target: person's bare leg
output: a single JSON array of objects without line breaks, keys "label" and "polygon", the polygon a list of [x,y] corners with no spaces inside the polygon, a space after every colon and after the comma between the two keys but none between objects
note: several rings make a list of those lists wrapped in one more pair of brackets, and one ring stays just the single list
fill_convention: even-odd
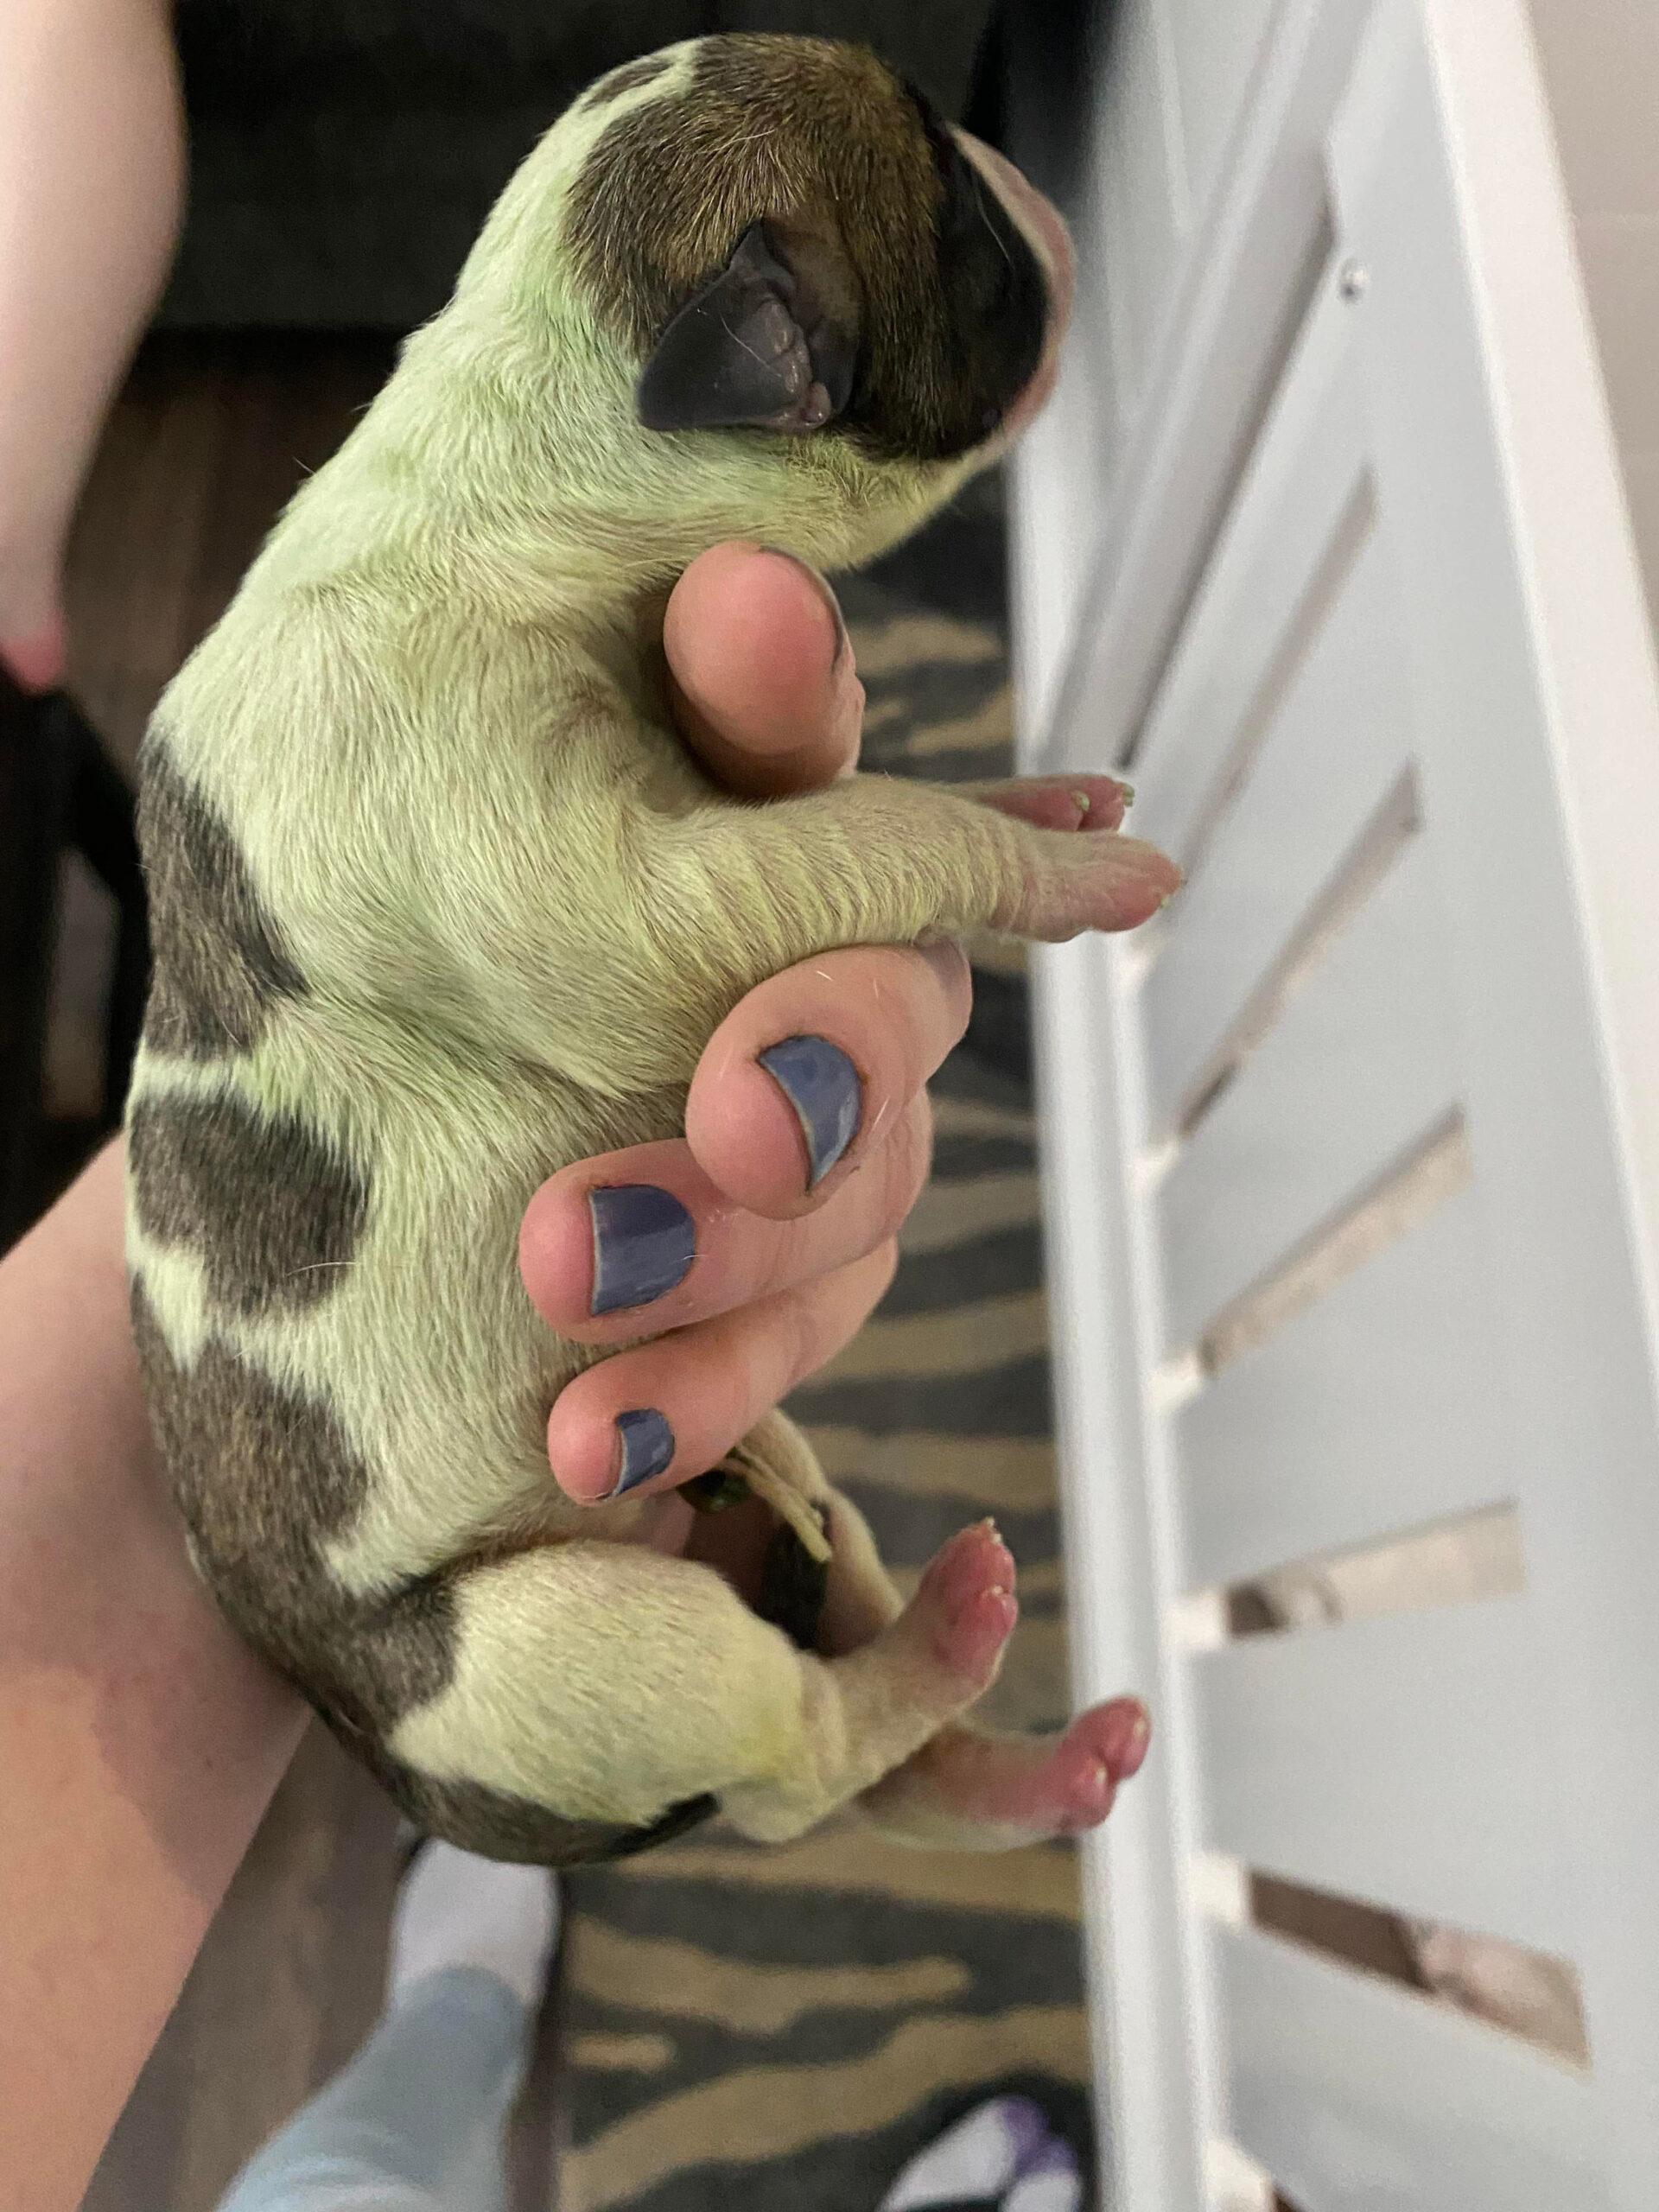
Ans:
[{"label": "person's bare leg", "polygon": [[28,688],[45,688],[60,677],[65,653],[60,571],[71,515],[109,403],[164,278],[178,220],[184,164],[181,107],[168,0],[10,0],[0,10],[0,658]]}]

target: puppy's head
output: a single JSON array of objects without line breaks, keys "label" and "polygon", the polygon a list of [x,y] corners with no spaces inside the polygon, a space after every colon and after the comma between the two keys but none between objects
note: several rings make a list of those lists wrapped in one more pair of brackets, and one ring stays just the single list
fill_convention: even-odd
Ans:
[{"label": "puppy's head", "polygon": [[858,557],[904,531],[1002,448],[1045,397],[1071,304],[1071,254],[1059,217],[1006,162],[939,118],[921,93],[861,48],[805,38],[735,35],[700,39],[625,67],[591,88],[549,135],[504,204],[502,237],[557,277],[566,314],[574,301],[586,323],[600,397],[646,477],[691,503],[718,480],[728,493],[719,526],[770,533],[823,559]]}]

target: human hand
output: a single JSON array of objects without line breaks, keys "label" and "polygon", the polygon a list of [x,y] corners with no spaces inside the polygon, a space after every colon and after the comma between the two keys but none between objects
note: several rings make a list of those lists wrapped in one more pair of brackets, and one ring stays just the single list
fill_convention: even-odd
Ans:
[{"label": "human hand", "polygon": [[[753,989],[721,1026],[704,1051],[687,1100],[686,1136],[585,1160],[552,1177],[534,1196],[522,1225],[520,1268],[531,1300],[558,1334],[587,1344],[627,1346],[572,1381],[553,1405],[547,1433],[554,1475],[576,1503],[667,1491],[713,1467],[771,1408],[854,1338],[893,1280],[898,1231],[928,1177],[932,1123],[925,1084],[965,1031],[971,1004],[969,964],[958,946],[943,940],[927,946],[842,949],[797,965]],[[821,579],[785,555],[734,543],[705,553],[683,575],[669,601],[664,635],[680,729],[714,776],[744,797],[779,797],[827,785],[856,765],[864,698],[836,604]],[[1030,779],[975,792],[985,802],[1052,827],[1077,826],[1077,779]],[[1088,779],[1089,827],[1116,828],[1123,812],[1122,787]],[[649,1540],[673,1541],[659,1524]]]}]

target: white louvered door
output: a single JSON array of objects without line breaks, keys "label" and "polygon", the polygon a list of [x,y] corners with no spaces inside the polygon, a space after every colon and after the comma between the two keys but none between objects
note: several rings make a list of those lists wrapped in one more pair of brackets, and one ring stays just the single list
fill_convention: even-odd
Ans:
[{"label": "white louvered door", "polygon": [[[1060,666],[1034,672],[1058,715],[1027,749],[1033,767],[1130,767],[1136,827],[1188,868],[1189,886],[1158,926],[1127,945],[1090,941],[1044,956],[1038,979],[1061,1424],[1084,1688],[1141,1688],[1157,1707],[1157,1753],[1094,1856],[1096,1971],[1118,2212],[1282,2201],[1304,2212],[1649,2212],[1659,2190],[1659,1410],[1653,1294],[1659,1189],[1659,707],[1522,17],[1510,0],[1378,0],[1324,138],[1330,246],[1147,712],[1123,747],[1099,745],[1100,700]],[[1380,1927],[1479,1936],[1577,1984],[1588,2057],[1541,2045],[1370,1967],[1262,1903],[1274,1894],[1368,1908]],[[1087,661],[1090,599],[1073,576],[1026,575],[1027,626],[1058,660]],[[1344,1573],[1361,1595],[1328,1625],[1296,1626],[1263,1601],[1287,1571]],[[1019,486],[1027,546],[1056,453],[1039,447]],[[1049,589],[1084,612],[1071,632],[1030,603]]]}]

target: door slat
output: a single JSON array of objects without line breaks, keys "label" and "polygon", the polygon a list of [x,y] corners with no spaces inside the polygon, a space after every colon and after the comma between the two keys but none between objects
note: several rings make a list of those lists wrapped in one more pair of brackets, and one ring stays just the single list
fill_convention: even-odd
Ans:
[{"label": "door slat", "polygon": [[1420,834],[1294,998],[1277,1026],[1212,1106],[1169,1173],[1158,1206],[1166,1244],[1166,1342],[1175,1349],[1196,1341],[1207,1321],[1381,1178],[1458,1107],[1459,1084],[1443,972],[1443,926],[1433,855]]},{"label": "door slat", "polygon": [[1245,787],[1230,809],[1195,877],[1170,912],[1171,933],[1145,985],[1150,1122],[1155,1132],[1173,1126],[1255,991],[1274,971],[1305,918],[1360,842],[1409,762],[1412,740],[1408,696],[1398,652],[1398,610],[1387,540],[1371,537],[1292,682]]},{"label": "door slat", "polygon": [[1365,479],[1367,451],[1361,392],[1351,367],[1351,322],[1324,302],[1312,318],[1231,520],[1135,753],[1135,830],[1181,861],[1246,714],[1324,563],[1330,558]]},{"label": "door slat", "polygon": [[1208,1847],[1253,1867],[1324,1891],[1567,1956],[1574,1955],[1582,1900],[1571,1877],[1560,1810],[1570,1783],[1569,1747],[1557,1740],[1528,1601],[1516,1597],[1247,1639],[1194,1657],[1194,1694]]},{"label": "door slat", "polygon": [[1287,1562],[1359,1547],[1426,1523],[1507,1501],[1525,1485],[1518,1446],[1503,1416],[1503,1348],[1495,1335],[1478,1192],[1465,1189],[1205,1389],[1176,1415],[1175,1449],[1183,1489],[1184,1572],[1188,1588],[1237,1584]]},{"label": "door slat", "polygon": [[1379,1980],[1351,1973],[1254,1931],[1223,1929],[1215,1937],[1225,2097],[1234,2136],[1306,2212],[1605,2212],[1609,2202],[1595,2133],[1592,2097],[1583,2081],[1519,2043]]}]

